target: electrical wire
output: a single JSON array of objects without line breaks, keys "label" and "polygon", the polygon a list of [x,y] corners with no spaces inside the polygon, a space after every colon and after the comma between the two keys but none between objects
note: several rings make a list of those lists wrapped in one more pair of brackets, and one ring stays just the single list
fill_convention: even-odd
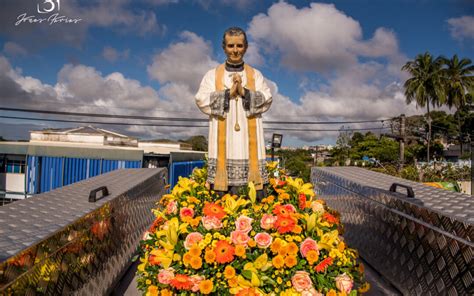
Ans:
[{"label": "electrical wire", "polygon": [[[164,124],[142,123],[111,122],[91,121],[60,119],[34,118],[29,117],[9,116],[0,115],[0,118],[20,120],[40,121],[53,122],[74,123],[97,124],[109,125],[132,126],[140,126],[163,127],[177,127],[200,128],[207,128],[209,125],[201,125],[179,124]],[[287,131],[310,131],[329,132],[338,131],[336,132],[347,131],[374,130],[388,129],[390,127],[382,127],[360,128],[334,129],[314,129],[292,128],[267,127],[263,129],[269,130],[273,130],[278,131],[282,130]]]},{"label": "electrical wire", "polygon": [[[174,121],[197,122],[208,122],[208,119],[198,118],[163,117],[149,116],[127,115],[114,115],[108,114],[90,113],[72,112],[60,111],[44,110],[30,109],[20,108],[0,107],[0,110],[7,111],[35,113],[45,114],[62,115],[79,116],[104,118],[127,119],[154,120],[167,121]],[[384,122],[393,120],[395,118],[390,118],[388,119],[370,120],[348,121],[270,121],[264,121],[264,123],[273,124],[309,124],[313,125],[322,124],[331,124],[368,123],[379,122],[384,123]]]}]

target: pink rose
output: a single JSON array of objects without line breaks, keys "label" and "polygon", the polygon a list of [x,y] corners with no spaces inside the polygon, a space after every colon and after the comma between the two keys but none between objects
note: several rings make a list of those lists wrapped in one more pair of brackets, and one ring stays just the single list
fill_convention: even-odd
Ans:
[{"label": "pink rose", "polygon": [[268,248],[271,244],[273,239],[271,235],[267,233],[263,232],[264,233],[260,233],[256,234],[254,238],[259,248]]},{"label": "pink rose", "polygon": [[203,235],[201,233],[197,232],[191,232],[193,233],[189,233],[186,238],[184,243],[184,247],[188,250],[195,244],[202,240],[203,239]]},{"label": "pink rose", "polygon": [[307,252],[314,250],[318,252],[318,256],[319,254],[319,250],[316,241],[310,238],[307,238],[301,243],[300,248],[300,252],[303,257],[306,257]]},{"label": "pink rose", "polygon": [[311,207],[313,212],[321,214],[324,213],[324,208],[323,204],[319,203],[321,202],[314,201],[311,203]]},{"label": "pink rose", "polygon": [[238,218],[235,220],[236,230],[245,232],[249,232],[252,228],[251,222],[252,224],[253,219],[243,215]]},{"label": "pink rose", "polygon": [[304,271],[297,271],[291,280],[293,286],[297,292],[309,291],[309,290],[313,289],[313,287],[311,279],[308,272]]},{"label": "pink rose", "polygon": [[174,274],[174,269],[171,267],[166,269],[161,269],[159,270],[158,279],[159,283],[164,284],[170,284],[172,279],[176,276]]},{"label": "pink rose", "polygon": [[351,292],[353,285],[353,280],[345,273],[338,275],[335,280],[337,289],[338,289],[342,292],[344,292],[348,294]]},{"label": "pink rose", "polygon": [[185,207],[180,210],[180,216],[181,220],[184,220],[184,218],[193,218],[194,214],[194,210],[191,208]]},{"label": "pink rose", "polygon": [[167,214],[176,214],[178,209],[177,208],[177,202],[173,200],[174,201],[170,201],[167,206]]},{"label": "pink rose", "polygon": [[289,212],[292,213],[296,212],[296,208],[291,204],[286,204],[282,206]]},{"label": "pink rose", "polygon": [[222,223],[218,218],[211,216],[204,216],[202,217],[202,221],[204,228],[208,229],[206,230],[219,229],[223,227]]},{"label": "pink rose", "polygon": [[277,219],[277,217],[270,214],[264,214],[262,217],[260,224],[261,228],[264,229],[268,230],[272,228]]},{"label": "pink rose", "polygon": [[240,231],[236,230],[236,231],[231,232],[231,237],[230,235],[232,242],[236,245],[245,245],[245,247],[250,239],[250,238],[247,233],[248,232]]},{"label": "pink rose", "polygon": [[199,292],[199,285],[201,281],[205,279],[203,276],[196,275],[192,275],[190,278],[193,284],[193,287],[191,288],[192,292]]}]

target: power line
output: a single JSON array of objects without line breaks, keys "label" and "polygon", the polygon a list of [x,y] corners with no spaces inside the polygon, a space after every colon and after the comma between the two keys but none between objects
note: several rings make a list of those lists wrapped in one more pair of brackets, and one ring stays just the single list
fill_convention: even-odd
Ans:
[{"label": "power line", "polygon": [[6,116],[0,115],[0,118],[12,119],[16,119],[36,121],[60,122],[71,123],[77,123],[98,124],[111,125],[134,126],[144,126],[167,127],[201,127],[206,128],[209,126],[205,125],[199,126],[195,125],[179,124],[175,125],[167,124],[156,124],[148,123],[150,124],[136,123],[113,122],[88,121],[74,120],[51,119],[35,118],[24,117],[10,116]]},{"label": "power line", "polygon": [[[113,122],[87,121],[78,120],[56,119],[30,118],[32,117],[5,116],[1,115],[0,114],[0,118],[11,119],[38,121],[54,122],[73,123],[98,124],[109,125],[132,126],[139,126],[162,127],[179,127],[202,128],[207,128],[207,125],[200,125],[178,124],[173,125],[171,124],[164,124],[142,123],[135,123]],[[341,129],[314,129],[292,128],[285,128],[271,127],[267,127],[266,130],[285,131],[313,131],[324,132],[341,131]],[[343,131],[350,131],[373,130],[378,130],[387,129],[390,127],[373,127],[371,128],[353,128],[343,129]]]},{"label": "power line", "polygon": [[[208,122],[208,119],[192,118],[168,117],[145,116],[129,115],[116,115],[106,114],[92,113],[70,112],[62,111],[42,110],[32,109],[18,108],[0,107],[0,110],[9,111],[21,112],[36,113],[46,114],[61,115],[80,116],[91,117],[123,119],[134,119],[149,120],[172,121],[199,122]],[[318,124],[344,124],[365,123],[369,123],[390,121],[395,118],[387,118],[389,119],[370,120],[348,121],[264,121],[264,123],[273,124]]]}]

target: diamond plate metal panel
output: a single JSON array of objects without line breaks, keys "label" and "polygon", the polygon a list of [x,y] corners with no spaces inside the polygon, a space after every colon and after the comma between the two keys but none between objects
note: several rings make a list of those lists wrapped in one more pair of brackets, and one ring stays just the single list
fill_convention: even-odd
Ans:
[{"label": "diamond plate metal panel", "polygon": [[[29,295],[100,295],[108,293],[130,261],[143,232],[153,222],[153,215],[150,211],[165,191],[166,169],[131,169],[116,171],[24,200],[0,208],[0,217],[3,226],[0,232],[0,258],[0,294]],[[88,194],[92,190],[105,184],[112,194],[94,203],[88,203]]]},{"label": "diamond plate metal panel", "polygon": [[[358,249],[362,258],[370,264],[405,295],[474,295],[473,266],[473,248],[474,200],[471,196],[450,192],[394,177],[354,167],[312,168],[312,181],[321,198],[325,199],[329,205],[339,211],[346,231],[344,235],[348,243]],[[388,188],[394,182],[411,186],[415,193],[415,198],[408,198],[405,194],[389,192]]]}]

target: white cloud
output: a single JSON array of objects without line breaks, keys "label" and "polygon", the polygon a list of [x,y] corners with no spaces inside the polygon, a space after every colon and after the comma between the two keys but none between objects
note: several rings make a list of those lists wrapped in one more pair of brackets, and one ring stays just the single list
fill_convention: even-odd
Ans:
[{"label": "white cloud", "polygon": [[4,44],[3,51],[6,54],[10,56],[24,56],[28,53],[26,49],[20,45],[14,42],[9,41]]},{"label": "white cloud", "polygon": [[169,83],[169,82],[183,84],[189,87],[192,92],[196,92],[203,76],[209,69],[216,67],[218,63],[212,59],[212,48],[210,43],[205,41],[203,38],[189,31],[186,31],[180,34],[182,41],[171,44],[169,47],[154,56],[152,64],[147,68],[149,76],[162,84]]},{"label": "white cloud", "polygon": [[460,40],[467,39],[474,39],[474,17],[472,16],[466,16],[468,15],[460,17],[447,19],[447,23],[449,24],[449,28],[451,35],[454,39]]},{"label": "white cloud", "polygon": [[126,59],[129,57],[130,50],[128,50],[128,49],[121,52],[114,48],[109,46],[105,46],[102,52],[102,56],[108,61],[110,62],[114,62],[121,58]]},{"label": "white cloud", "polygon": [[396,36],[390,30],[378,27],[372,39],[364,42],[360,23],[335,8],[334,4],[325,4],[311,3],[309,7],[299,9],[292,5],[285,2],[280,2],[271,6],[266,13],[255,16],[249,24],[249,34],[261,49],[267,53],[278,52],[284,65],[294,70],[315,71],[325,74],[329,74],[335,70],[343,70],[357,63],[358,55],[371,57],[390,56],[398,51]]}]

